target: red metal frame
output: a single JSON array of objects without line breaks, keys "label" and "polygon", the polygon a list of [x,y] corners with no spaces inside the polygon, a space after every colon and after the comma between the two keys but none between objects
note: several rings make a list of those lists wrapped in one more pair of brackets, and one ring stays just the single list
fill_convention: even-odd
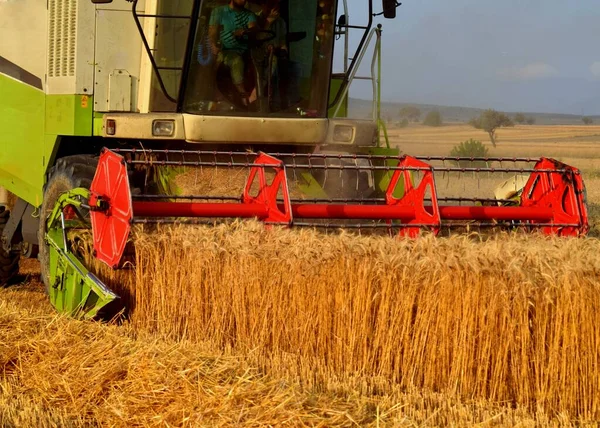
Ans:
[{"label": "red metal frame", "polygon": [[[540,159],[523,191],[521,206],[516,207],[498,206],[438,206],[433,166],[410,156],[402,156],[396,168],[391,168],[391,179],[385,195],[386,205],[377,205],[330,203],[291,203],[285,164],[274,157],[260,152],[256,158],[243,191],[241,202],[233,203],[132,201],[126,164],[123,156],[103,149],[91,188],[90,207],[96,257],[113,268],[119,266],[130,232],[130,225],[134,217],[169,218],[255,218],[270,224],[293,225],[294,219],[385,220],[393,227],[399,227],[399,236],[417,237],[423,228],[438,234],[443,221],[511,221],[541,228],[544,233],[552,235],[575,236],[587,234],[589,228],[583,182],[578,170],[551,159]],[[395,197],[401,182],[404,186],[403,196]],[[419,171],[419,181],[415,184],[415,171]]]},{"label": "red metal frame", "polygon": [[[394,170],[390,183],[386,192],[386,201],[388,205],[397,206],[410,207],[413,211],[414,218],[408,219],[404,219],[406,224],[415,226],[402,227],[400,231],[400,236],[417,237],[424,226],[428,226],[433,233],[437,235],[441,226],[441,218],[437,198],[433,169],[431,166],[415,158],[408,156],[404,156],[399,162],[398,167],[403,169]],[[402,178],[404,185],[404,196],[400,198],[394,196],[397,187]],[[414,177],[414,170],[419,170],[423,175],[419,184],[415,188]],[[425,202],[428,190],[431,201],[431,205],[426,207]]]},{"label": "red metal frame", "polygon": [[[569,166],[553,159],[543,158],[536,164],[535,169],[542,170],[556,169],[565,172],[536,172],[532,173],[522,193],[521,206],[526,207],[533,207],[537,210],[547,209],[551,214],[551,224],[572,224],[578,226],[547,226],[542,228],[543,232],[548,235],[571,236],[578,236],[587,234],[589,230],[588,216],[585,198],[585,190],[582,178],[578,169]],[[535,224],[536,220],[530,223]]]},{"label": "red metal frame", "polygon": [[165,218],[169,217],[198,218],[256,218],[263,221],[269,217],[269,211],[267,207],[256,204],[226,203],[206,203],[184,202],[152,202],[134,201],[133,206],[135,216],[140,217]]},{"label": "red metal frame", "polygon": [[96,258],[110,266],[116,268],[121,260],[130,232],[130,225],[133,215],[130,187],[126,165],[123,157],[108,150],[104,149],[100,156],[96,173],[90,188],[91,197],[89,201],[95,254]]},{"label": "red metal frame", "polygon": [[[266,217],[258,217],[266,222],[271,223],[280,223],[288,225],[292,225],[292,211],[285,165],[279,160],[264,153],[260,153],[255,161],[256,166],[252,167],[243,194],[243,203],[253,207],[261,207],[261,209],[266,209]],[[271,183],[268,183],[266,168],[273,170],[275,175]],[[283,204],[278,204],[278,194],[283,198]],[[252,195],[252,190],[256,190],[256,195]],[[265,167],[266,164],[271,167]]]},{"label": "red metal frame", "polygon": [[[427,228],[438,234],[441,224],[437,203],[432,166],[409,156],[404,156],[393,171],[386,193],[386,205],[370,205],[294,203],[290,205],[294,219],[326,219],[349,220],[385,220],[393,227],[392,221],[400,221],[399,236],[417,237],[423,228]],[[415,187],[413,174],[416,169],[424,173],[419,185]],[[393,196],[402,179],[404,186],[404,194],[400,199]],[[425,207],[427,191],[429,191],[433,202],[431,207]]]},{"label": "red metal frame", "polygon": [[547,223],[552,221],[553,215],[552,210],[542,207],[523,207],[519,206],[515,207],[501,206],[439,206],[441,218],[448,221],[533,221],[541,223]]},{"label": "red metal frame", "polygon": [[[543,158],[534,166],[534,170],[522,192],[520,207],[496,206],[440,206],[439,210],[442,220],[451,221],[512,221],[539,228],[544,234],[564,236],[580,236],[588,233],[589,227],[583,180],[577,169],[552,159]],[[428,211],[433,212],[433,208],[427,207]]]},{"label": "red metal frame", "polygon": [[[134,215],[144,217],[256,218],[266,222],[292,225],[292,212],[285,166],[280,160],[265,154],[260,154],[255,161],[255,165],[251,169],[243,194],[242,203],[150,202],[132,201],[126,163],[122,156],[108,150],[104,149],[100,157],[96,174],[90,188],[90,195],[91,218],[96,258],[108,265],[116,268],[122,258],[130,233],[130,226]],[[267,169],[274,171],[274,176],[269,184]],[[278,203],[278,196],[283,197],[283,204]],[[256,189],[256,194],[251,193]]]}]

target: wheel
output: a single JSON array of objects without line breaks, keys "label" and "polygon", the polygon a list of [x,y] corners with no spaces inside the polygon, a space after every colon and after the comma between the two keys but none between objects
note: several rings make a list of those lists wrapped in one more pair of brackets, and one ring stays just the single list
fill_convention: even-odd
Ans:
[{"label": "wheel", "polygon": [[[38,233],[39,251],[38,258],[40,262],[41,277],[46,287],[47,292],[49,292],[49,249],[45,239],[46,231],[46,220],[53,210],[60,195],[74,188],[89,188],[93,180],[97,165],[98,159],[91,155],[76,155],[60,158],[57,162],[50,170],[48,176],[48,181],[44,187],[43,200],[40,211],[40,220]],[[86,216],[88,212],[81,212],[81,216]]]},{"label": "wheel", "polygon": [[[9,282],[18,274],[20,254],[11,252],[7,253],[0,246],[0,286],[6,285]],[[9,218],[9,211],[4,206],[0,206],[0,236]]]}]

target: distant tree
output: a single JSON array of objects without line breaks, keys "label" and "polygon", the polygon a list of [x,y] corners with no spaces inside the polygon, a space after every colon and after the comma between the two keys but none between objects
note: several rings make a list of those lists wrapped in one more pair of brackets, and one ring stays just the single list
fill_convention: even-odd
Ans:
[{"label": "distant tree", "polygon": [[409,126],[409,120],[407,118],[403,118],[399,123],[399,127],[401,128],[405,128]]},{"label": "distant tree", "polygon": [[478,129],[482,129],[488,133],[491,143],[495,148],[497,141],[496,130],[501,127],[507,127],[514,126],[514,124],[510,118],[504,113],[492,109],[488,109],[481,114],[479,118],[473,119],[469,122],[471,125]]},{"label": "distant tree", "polygon": [[439,111],[433,110],[435,111],[430,111],[426,116],[423,122],[423,125],[428,126],[438,127],[442,125],[443,122],[441,114]]},{"label": "distant tree", "polygon": [[526,119],[527,126],[528,125],[534,125],[536,123],[536,119],[533,117],[531,116]]},{"label": "distant tree", "polygon": [[583,116],[585,117],[582,117],[582,120],[585,125],[589,125],[593,123],[594,122],[592,118],[587,116]]},{"label": "distant tree", "polygon": [[518,124],[522,124],[526,123],[526,119],[527,120],[524,114],[522,113],[517,113],[514,118],[514,122]]},{"label": "distant tree", "polygon": [[406,119],[413,122],[417,122],[420,120],[421,114],[422,114],[420,109],[415,106],[406,106],[401,109],[400,108],[399,116],[400,114],[400,119]]},{"label": "distant tree", "polygon": [[459,160],[452,160],[453,163],[461,167],[473,167],[480,168],[488,166],[486,160],[472,160],[467,158],[487,158],[489,153],[487,146],[486,148],[479,140],[470,139],[463,142],[453,148],[450,153],[450,157],[455,158],[464,158]]},{"label": "distant tree", "polygon": [[479,117],[472,117],[467,123],[477,129],[481,129],[481,121]]}]

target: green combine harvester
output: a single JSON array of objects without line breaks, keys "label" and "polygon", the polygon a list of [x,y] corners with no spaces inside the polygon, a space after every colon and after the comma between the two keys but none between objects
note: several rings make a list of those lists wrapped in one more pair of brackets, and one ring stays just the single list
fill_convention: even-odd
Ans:
[{"label": "green combine harvester", "polygon": [[[17,275],[20,257],[38,257],[49,298],[58,311],[93,319],[118,298],[86,265],[69,238],[74,230],[88,230],[92,239],[92,257],[114,269],[122,268],[132,224],[153,222],[213,223],[222,219],[251,218],[282,226],[381,230],[401,236],[417,237],[423,229],[437,234],[446,227],[518,227],[554,235],[577,236],[588,233],[584,186],[578,170],[550,159],[468,159],[487,166],[467,167],[461,159],[405,156],[389,145],[385,124],[380,119],[382,26],[374,26],[375,17],[396,18],[397,1],[366,2],[356,25],[345,0],[14,0],[0,3],[0,184],[1,214],[0,284],[7,284]],[[482,173],[529,174],[521,184],[497,197],[438,196],[435,174]],[[247,177],[243,186],[230,194],[200,194],[176,185],[178,175],[193,169],[223,170],[222,178],[244,169]],[[358,79],[370,81],[373,89],[373,114],[369,120],[348,119],[348,88]],[[364,77],[361,62],[371,56],[370,72]],[[358,44],[351,50],[351,34],[357,35]],[[16,197],[9,210],[8,192]]]}]

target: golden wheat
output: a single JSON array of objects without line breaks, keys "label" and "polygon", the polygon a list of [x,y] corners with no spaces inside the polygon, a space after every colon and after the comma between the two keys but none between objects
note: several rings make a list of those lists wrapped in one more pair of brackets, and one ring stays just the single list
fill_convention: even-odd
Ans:
[{"label": "golden wheat", "polygon": [[541,409],[551,414],[565,414],[586,418],[600,418],[600,329],[599,325],[600,295],[600,242],[594,239],[554,239],[504,234],[484,241],[476,235],[438,239],[427,235],[416,241],[342,234],[326,236],[313,231],[266,230],[259,224],[249,223],[207,228],[166,228],[150,233],[136,231],[136,268],[127,282],[120,278],[117,292],[128,296],[132,311],[129,319],[136,328],[171,338],[212,343],[219,348],[236,350],[266,372],[300,381],[304,386],[317,389],[340,385],[368,394],[415,388]]},{"label": "golden wheat", "polygon": [[523,408],[511,408],[480,400],[461,401],[455,396],[424,391],[404,391],[398,388],[386,395],[366,396],[340,385],[325,392],[309,389],[289,380],[265,375],[252,366],[243,355],[227,354],[207,344],[165,340],[136,331],[129,326],[116,326],[82,322],[52,314],[47,305],[23,306],[23,291],[8,289],[0,292],[0,427],[80,427],[103,426],[123,427],[176,426],[192,427],[247,426],[439,426],[480,424],[484,426],[529,426],[582,424],[585,420],[571,421],[567,415],[552,417],[540,410],[532,413]]}]

